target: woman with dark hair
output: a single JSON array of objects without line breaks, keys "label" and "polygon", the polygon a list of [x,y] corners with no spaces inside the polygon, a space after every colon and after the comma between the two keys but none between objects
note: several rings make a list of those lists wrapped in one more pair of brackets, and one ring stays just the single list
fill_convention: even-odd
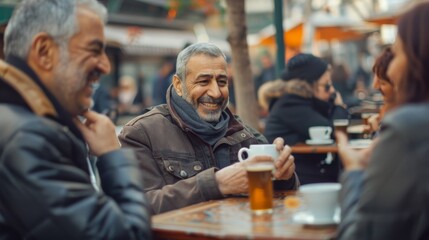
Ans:
[{"label": "woman with dark hair", "polygon": [[423,2],[401,16],[398,22],[398,34],[395,42],[392,47],[393,58],[388,67],[387,75],[394,84],[396,110],[388,113],[383,120],[383,127],[377,142],[374,148],[363,153],[354,151],[346,147],[347,137],[340,133],[335,134],[339,141],[339,150],[346,170],[342,178],[341,202],[342,220],[339,227],[338,238],[350,240],[357,239],[429,239],[429,177],[428,173],[429,165],[429,67],[427,66],[429,58],[429,33],[426,28],[429,20],[429,2]]},{"label": "woman with dark hair", "polygon": [[389,64],[393,58],[393,54],[391,48],[392,47],[386,47],[382,52],[377,58],[373,66],[372,70],[374,74],[373,84],[373,88],[379,90],[383,96],[384,106],[388,109],[392,108],[394,104],[394,100],[393,85],[390,79],[387,75],[387,71]]},{"label": "woman with dark hair", "polygon": [[382,53],[377,57],[373,66],[372,70],[374,74],[373,83],[373,88],[380,91],[383,97],[383,101],[384,103],[381,109],[379,114],[376,114],[370,117],[368,121],[369,125],[367,130],[373,133],[378,132],[380,127],[381,121],[385,114],[389,111],[394,108],[394,90],[393,83],[387,75],[387,71],[389,64],[393,58],[393,54],[390,46],[383,49]]}]

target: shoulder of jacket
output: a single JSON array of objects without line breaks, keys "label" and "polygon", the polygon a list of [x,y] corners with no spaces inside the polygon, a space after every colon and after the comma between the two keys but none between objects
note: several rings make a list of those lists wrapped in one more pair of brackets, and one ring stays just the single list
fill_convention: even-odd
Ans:
[{"label": "shoulder of jacket", "polygon": [[289,107],[302,109],[302,108],[306,109],[307,108],[312,108],[314,107],[314,103],[312,99],[313,98],[308,98],[292,93],[286,93],[276,101],[272,107],[272,109],[276,108],[280,108],[282,110],[287,107],[288,109]]},{"label": "shoulder of jacket", "polygon": [[49,139],[55,138],[60,139],[60,133],[71,134],[67,127],[62,125],[54,120],[44,117],[36,115],[24,108],[18,106],[6,105],[0,105],[0,115],[4,116],[0,121],[0,125],[5,128],[2,131],[2,135],[6,138],[10,138],[19,132],[29,134],[35,134],[44,138]]},{"label": "shoulder of jacket", "polygon": [[429,103],[421,103],[419,104],[410,104],[399,108],[388,113],[383,120],[383,125],[394,127],[399,129],[403,129],[405,131],[410,133],[413,132],[417,133],[426,128],[427,124],[429,121]]},{"label": "shoulder of jacket", "polygon": [[128,126],[132,126],[145,122],[158,121],[161,119],[165,119],[169,121],[171,121],[171,115],[167,105],[166,104],[162,104],[157,106],[156,106],[146,109],[146,112],[136,117],[124,125]]}]

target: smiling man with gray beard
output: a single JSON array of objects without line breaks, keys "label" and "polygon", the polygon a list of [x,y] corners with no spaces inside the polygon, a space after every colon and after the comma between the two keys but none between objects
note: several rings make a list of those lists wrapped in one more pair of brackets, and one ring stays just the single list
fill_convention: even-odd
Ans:
[{"label": "smiling man with gray beard", "polygon": [[[267,143],[266,137],[245,124],[226,107],[229,99],[227,65],[225,56],[218,47],[210,43],[197,43],[189,46],[180,52],[177,58],[176,73],[166,95],[167,103],[155,107],[125,125],[119,137],[122,146],[136,149],[138,159],[144,176],[145,194],[155,214],[214,199],[218,199],[232,195],[246,193],[248,188],[246,172],[242,163],[238,161],[238,150],[243,147],[248,147],[252,144],[260,144]],[[285,190],[296,189],[299,183],[294,173],[295,168],[294,159],[288,146],[284,146],[284,140],[280,138],[273,141],[282,153],[276,161],[275,184],[279,189]]]}]

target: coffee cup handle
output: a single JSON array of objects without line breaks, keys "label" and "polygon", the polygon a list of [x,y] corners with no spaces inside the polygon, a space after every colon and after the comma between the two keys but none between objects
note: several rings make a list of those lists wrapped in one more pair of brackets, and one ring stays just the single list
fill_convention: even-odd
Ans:
[{"label": "coffee cup handle", "polygon": [[332,128],[327,128],[326,133],[326,135],[330,136],[332,132]]},{"label": "coffee cup handle", "polygon": [[244,159],[242,158],[242,154],[245,152],[246,152],[248,156],[249,154],[249,148],[246,148],[244,147],[240,149],[238,153],[238,158],[240,162],[241,160],[241,162],[246,160],[248,158]]}]

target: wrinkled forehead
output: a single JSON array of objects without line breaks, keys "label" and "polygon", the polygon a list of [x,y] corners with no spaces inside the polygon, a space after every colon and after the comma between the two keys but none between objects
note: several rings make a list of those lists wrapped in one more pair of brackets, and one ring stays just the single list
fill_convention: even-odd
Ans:
[{"label": "wrinkled forehead", "polygon": [[199,54],[191,57],[186,65],[186,70],[187,74],[198,74],[202,73],[209,74],[217,74],[215,75],[222,74],[227,74],[227,63],[225,59],[221,56],[217,56],[217,57],[204,54]]}]

